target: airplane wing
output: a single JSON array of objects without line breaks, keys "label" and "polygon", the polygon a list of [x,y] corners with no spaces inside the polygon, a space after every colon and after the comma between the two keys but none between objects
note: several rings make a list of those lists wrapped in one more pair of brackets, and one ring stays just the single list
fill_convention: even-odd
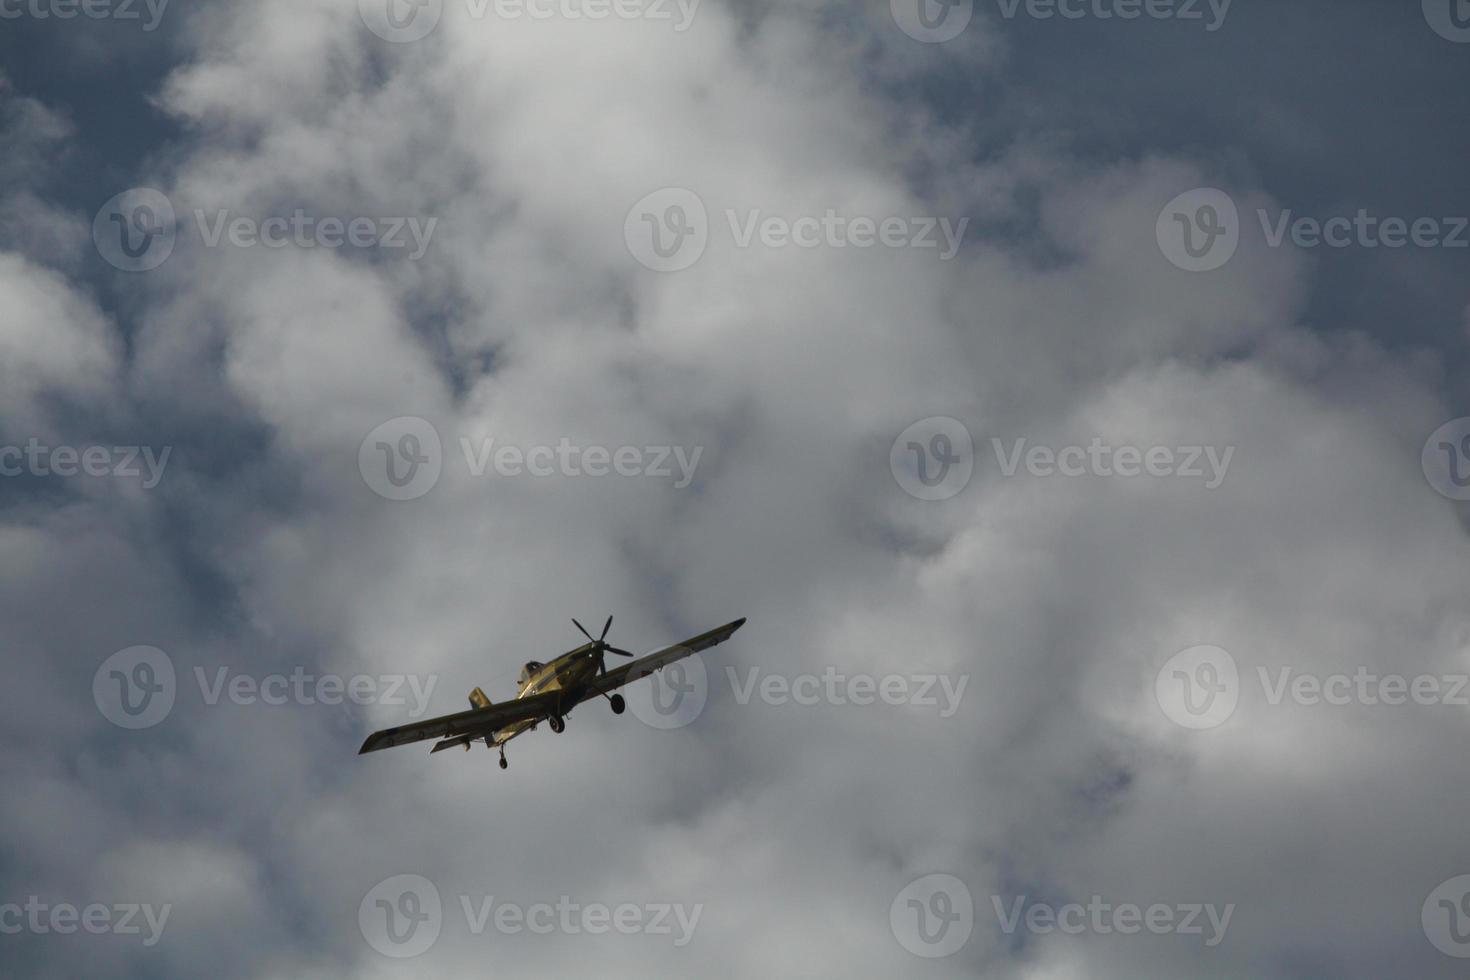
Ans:
[{"label": "airplane wing", "polygon": [[646,676],[667,665],[725,641],[747,621],[742,618],[684,641],[651,652],[640,658],[615,669],[611,669],[590,682],[584,690],[578,703],[603,694]]},{"label": "airplane wing", "polygon": [[492,732],[518,722],[549,715],[556,699],[553,691],[488,706],[381,730],[368,736],[360,749],[359,754],[424,740],[473,733]]}]

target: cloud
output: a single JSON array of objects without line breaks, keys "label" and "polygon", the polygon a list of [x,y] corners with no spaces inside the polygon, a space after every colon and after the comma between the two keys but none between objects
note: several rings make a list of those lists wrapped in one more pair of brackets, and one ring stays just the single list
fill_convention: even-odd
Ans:
[{"label": "cloud", "polygon": [[[1170,264],[1154,236],[1159,210],[1183,191],[1223,185],[1245,213],[1273,202],[1263,184],[1188,155],[1139,150],[1102,166],[1061,140],[1023,136],[977,162],[969,124],[935,111],[922,86],[947,71],[1001,78],[1008,62],[987,24],[928,63],[878,4],[856,24],[825,5],[699,5],[690,23],[480,17],[456,2],[421,42],[383,41],[348,2],[313,7],[264,1],[209,7],[180,32],[186,52],[157,95],[183,135],[137,179],[166,193],[181,223],[168,261],[92,292],[38,238],[54,219],[39,184],[17,250],[0,255],[7,437],[103,438],[86,420],[111,416],[177,445],[167,480],[146,493],[113,488],[26,500],[0,534],[14,676],[7,715],[17,734],[51,733],[23,756],[8,754],[7,824],[28,860],[0,866],[0,893],[175,905],[156,951],[110,935],[65,950],[26,935],[18,961],[57,977],[114,954],[142,975],[367,976],[598,972],[891,975],[918,965],[887,916],[904,886],[934,871],[958,876],[973,896],[974,933],[935,974],[1046,977],[1382,975],[1449,975],[1416,923],[1423,897],[1467,859],[1454,818],[1467,801],[1447,774],[1463,721],[1453,707],[1270,704],[1258,672],[1446,674],[1464,671],[1470,622],[1459,520],[1415,465],[1424,436],[1446,419],[1433,366],[1362,335],[1317,330],[1305,317],[1313,265],[1250,242],[1220,271],[1193,275]],[[695,723],[668,733],[588,703],[562,733],[514,741],[507,774],[483,750],[428,759],[420,747],[355,758],[365,731],[404,720],[401,705],[208,702],[201,675],[411,675],[435,680],[434,713],[460,710],[471,687],[508,698],[519,665],[577,644],[572,626],[613,612],[615,643],[649,648],[746,614],[737,638],[704,656],[710,699]],[[994,901],[1083,902],[1234,905],[1225,941],[1208,948],[1192,936],[1003,932]],[[476,474],[463,449],[495,444],[699,448],[695,479]],[[995,448],[1018,440],[1052,450],[1091,445],[1233,450],[1217,489],[1183,477],[1005,474]],[[424,256],[368,246],[209,244],[203,228],[222,214],[258,222],[299,212],[312,221],[438,219]],[[650,928],[631,936],[477,927],[467,909],[561,901],[700,909],[687,947]],[[1159,711],[1154,675],[1176,652],[1203,643],[1229,650],[1244,678],[1236,714],[1215,730],[1188,732]],[[139,643],[165,649],[177,674],[176,707],[157,727],[127,732],[97,713],[88,692],[104,657]],[[960,418],[975,438],[975,476],[953,500],[908,496],[887,466],[892,440],[916,420]],[[740,697],[727,669],[782,677],[967,678],[952,717],[924,704]],[[375,950],[358,913],[374,885],[402,873],[428,878],[443,901],[439,937],[421,957],[397,962]],[[740,227],[842,219],[972,219],[957,249],[741,241]],[[418,500],[383,500],[359,467],[367,434],[404,415],[427,420],[440,440],[442,475]],[[624,235],[636,203],[666,186],[692,191],[707,214],[705,251],[681,272],[650,271]]]}]

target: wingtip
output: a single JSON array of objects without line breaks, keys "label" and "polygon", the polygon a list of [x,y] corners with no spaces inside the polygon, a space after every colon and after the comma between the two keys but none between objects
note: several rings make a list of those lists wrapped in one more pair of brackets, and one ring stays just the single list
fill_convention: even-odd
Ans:
[{"label": "wingtip", "polygon": [[368,754],[383,747],[383,743],[386,732],[381,731],[370,734],[365,740],[359,750],[358,755]]}]

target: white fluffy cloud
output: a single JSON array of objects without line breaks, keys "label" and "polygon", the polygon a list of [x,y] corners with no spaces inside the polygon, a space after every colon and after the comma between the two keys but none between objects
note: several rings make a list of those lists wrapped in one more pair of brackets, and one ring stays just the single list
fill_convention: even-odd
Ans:
[{"label": "white fluffy cloud", "polygon": [[[1310,267],[1287,253],[1245,247],[1223,271],[1195,276],[1168,265],[1153,239],[1158,209],[1181,191],[1225,180],[1193,161],[1140,156],[1097,172],[1055,147],[1021,146],[973,167],[962,131],[929,115],[908,82],[925,70],[882,6],[840,29],[827,7],[701,4],[687,32],[663,23],[475,19],[456,1],[426,40],[390,45],[366,30],[356,5],[260,1],[216,7],[188,21],[188,52],[158,97],[187,134],[147,181],[168,193],[183,226],[169,261],[124,283],[136,328],[128,353],[87,289],[25,254],[0,254],[2,392],[8,438],[60,433],[47,408],[59,394],[95,413],[139,411],[184,441],[159,492],[26,503],[0,535],[6,605],[16,616],[9,723],[46,740],[0,756],[17,792],[4,810],[19,846],[40,856],[1,876],[6,892],[178,905],[159,950],[106,946],[146,975],[349,976],[651,974],[1073,977],[1451,974],[1419,930],[1420,903],[1441,880],[1470,868],[1456,817],[1469,801],[1453,776],[1464,708],[1269,704],[1256,672],[1448,674],[1470,670],[1470,603],[1461,524],[1418,472],[1422,438],[1445,418],[1428,368],[1357,337],[1322,339],[1298,323]],[[193,671],[433,675],[435,712],[458,710],[472,685],[509,697],[518,664],[575,645],[569,615],[589,624],[613,611],[615,642],[650,647],[746,614],[745,630],[706,657],[710,702],[693,726],[662,733],[588,704],[561,734],[514,741],[506,774],[486,754],[352,756],[364,731],[404,720],[402,707],[205,704]],[[696,480],[473,476],[459,440],[701,448]],[[1234,903],[1227,937],[1003,934],[993,901],[1087,902],[1093,894],[1115,903]],[[1233,448],[1223,484],[1167,478],[1004,476],[994,445],[1086,446],[1095,437],[1112,446]],[[701,912],[687,947],[661,935],[473,934],[459,903],[677,903]],[[204,246],[199,220],[292,214],[438,221],[422,260],[374,249]],[[960,250],[741,246],[728,218],[821,216],[974,218]],[[964,675],[967,687],[952,717],[918,705],[740,703],[735,675]],[[111,651],[146,642],[167,649],[179,672],[179,707],[155,730],[126,732],[91,711],[91,673]],[[954,500],[924,503],[902,492],[887,463],[897,433],[929,415],[962,418],[975,438],[976,475]],[[1197,643],[1230,650],[1243,677],[1240,707],[1219,729],[1194,733],[1169,722],[1154,699],[1155,671]],[[441,938],[417,960],[385,959],[360,934],[357,907],[375,883],[404,872],[428,877],[445,900]],[[958,876],[974,897],[974,935],[950,959],[915,960],[890,930],[889,906],[907,883],[933,871]],[[373,495],[356,462],[366,433],[399,415],[428,418],[444,443],[444,474],[426,497],[397,503]],[[633,203],[663,186],[694,190],[709,213],[709,247],[688,270],[656,274],[635,261],[622,232]],[[25,946],[40,976],[81,968],[99,947]],[[1004,62],[979,23],[948,61],[985,73]],[[80,620],[49,611],[37,582],[63,589]],[[1035,197],[1029,236],[996,230]],[[1244,209],[1267,200],[1255,187],[1230,187]],[[69,722],[48,732],[34,704]]]}]

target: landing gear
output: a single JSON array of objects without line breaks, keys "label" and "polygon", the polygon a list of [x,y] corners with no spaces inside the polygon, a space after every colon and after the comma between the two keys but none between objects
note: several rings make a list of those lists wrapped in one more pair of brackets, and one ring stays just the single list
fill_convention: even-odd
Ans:
[{"label": "landing gear", "polygon": [[562,733],[565,729],[565,721],[563,717],[559,715],[551,715],[548,721],[549,726],[554,733]]},{"label": "landing gear", "polygon": [[505,752],[503,744],[500,748],[499,761],[499,767],[503,770],[508,769],[508,763],[505,757]]},{"label": "landing gear", "polygon": [[609,699],[611,709],[615,715],[621,715],[626,709],[626,702],[623,696],[619,694],[612,694]]}]

